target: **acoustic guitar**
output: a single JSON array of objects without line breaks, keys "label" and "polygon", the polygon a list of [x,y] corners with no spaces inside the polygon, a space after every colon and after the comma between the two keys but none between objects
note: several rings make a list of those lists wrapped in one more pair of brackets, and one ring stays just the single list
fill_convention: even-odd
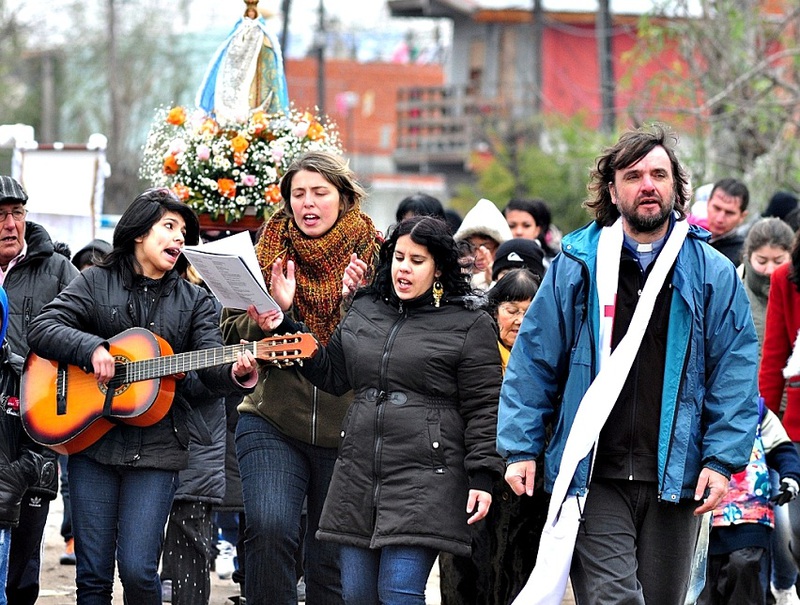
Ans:
[{"label": "acoustic guitar", "polygon": [[60,453],[71,454],[84,450],[120,422],[142,427],[151,426],[164,418],[171,406],[175,392],[176,376],[194,370],[236,362],[237,353],[249,350],[257,359],[281,366],[286,366],[313,356],[317,349],[317,343],[311,334],[302,333],[264,338],[260,341],[176,354],[164,339],[143,328],[131,328],[110,339],[109,350],[116,360],[116,374],[107,385],[100,385],[93,375],[76,366],[54,362],[30,353],[26,360],[20,386],[20,414],[23,426],[34,441]]}]

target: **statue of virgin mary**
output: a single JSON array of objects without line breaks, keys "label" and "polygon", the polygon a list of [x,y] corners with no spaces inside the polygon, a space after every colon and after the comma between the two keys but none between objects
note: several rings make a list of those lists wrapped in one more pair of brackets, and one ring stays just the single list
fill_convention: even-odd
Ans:
[{"label": "statue of virgin mary", "polygon": [[214,54],[196,97],[196,105],[220,121],[243,120],[254,110],[262,110],[268,113],[285,112],[289,106],[281,49],[277,39],[269,30],[263,17],[259,16],[252,2],[248,2],[247,12],[235,25],[232,31]]}]

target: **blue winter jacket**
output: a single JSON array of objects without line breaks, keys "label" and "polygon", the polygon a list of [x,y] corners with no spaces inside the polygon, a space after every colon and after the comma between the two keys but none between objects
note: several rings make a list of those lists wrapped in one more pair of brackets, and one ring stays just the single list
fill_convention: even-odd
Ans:
[{"label": "blue winter jacket", "polygon": [[[706,467],[728,476],[744,468],[750,456],[758,417],[757,367],[758,345],[748,300],[731,262],[702,241],[708,238],[708,232],[692,226],[678,256],[672,278],[672,289],[658,450],[659,496],[668,503],[693,497],[701,468]],[[498,451],[510,463],[537,458],[545,449],[545,490],[552,491],[566,440],[581,399],[598,371],[599,347],[596,277],[596,251],[601,228],[592,223],[564,238],[561,254],[552,263],[522,325],[511,354],[502,387],[498,419]],[[570,486],[570,493],[585,493],[589,466],[588,457],[579,464]],[[548,444],[546,430],[551,424],[554,432]]]}]

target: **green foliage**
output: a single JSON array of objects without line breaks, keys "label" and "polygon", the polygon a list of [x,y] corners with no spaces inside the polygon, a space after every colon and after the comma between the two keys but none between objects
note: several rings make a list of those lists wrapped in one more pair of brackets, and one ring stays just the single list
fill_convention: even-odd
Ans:
[{"label": "green foliage", "polygon": [[[493,158],[478,174],[477,183],[473,186],[462,186],[451,202],[462,214],[473,206],[476,200],[482,197],[492,200],[501,210],[512,197],[540,198],[546,201],[552,212],[554,224],[566,233],[590,221],[590,216],[582,206],[587,194],[586,187],[595,158],[601,154],[604,147],[612,143],[614,138],[606,136],[596,130],[586,126],[581,117],[567,121],[554,120],[538,125],[528,124],[528,128],[545,133],[538,137],[538,141],[528,141],[517,149],[513,149],[514,143],[496,136],[494,140]],[[514,131],[519,132],[519,123]]]}]

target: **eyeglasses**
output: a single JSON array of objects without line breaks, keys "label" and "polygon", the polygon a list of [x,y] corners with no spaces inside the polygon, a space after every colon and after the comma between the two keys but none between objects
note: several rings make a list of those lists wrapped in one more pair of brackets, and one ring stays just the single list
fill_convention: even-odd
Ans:
[{"label": "eyeglasses", "polygon": [[10,214],[15,222],[20,222],[24,220],[27,213],[27,210],[23,208],[16,208],[10,211],[0,210],[0,223],[4,223]]},{"label": "eyeglasses", "polygon": [[524,316],[526,309],[520,307],[515,304],[511,303],[503,303],[499,305],[498,310],[503,312],[505,314],[515,318],[518,317]]}]

